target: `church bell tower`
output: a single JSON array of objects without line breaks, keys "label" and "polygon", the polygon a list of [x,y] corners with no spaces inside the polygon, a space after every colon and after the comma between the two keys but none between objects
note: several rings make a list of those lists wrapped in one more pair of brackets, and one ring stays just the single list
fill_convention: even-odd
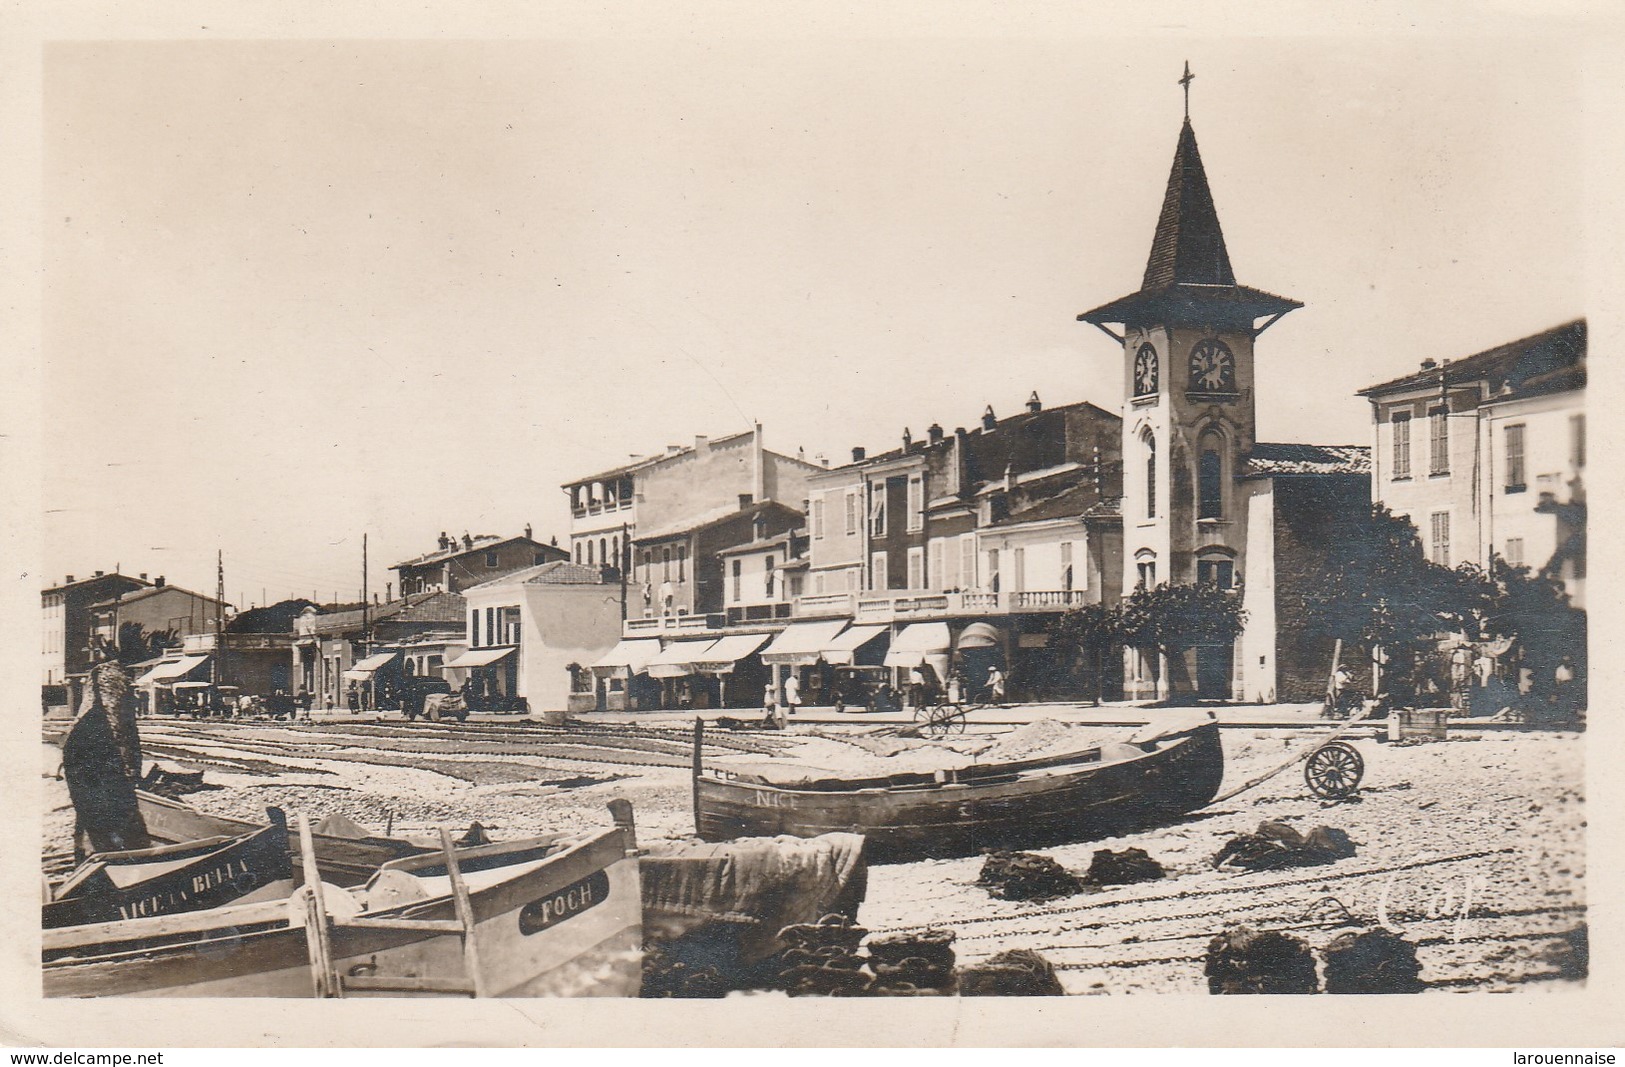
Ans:
[{"label": "church bell tower", "polygon": [[1254,345],[1260,333],[1301,303],[1236,283],[1189,115],[1189,68],[1185,73],[1186,110],[1140,290],[1077,316],[1111,336],[1122,347],[1124,496],[1122,502],[1124,591],[1140,585],[1213,581],[1229,588],[1244,572],[1246,544],[1246,501],[1237,482],[1256,437]]}]

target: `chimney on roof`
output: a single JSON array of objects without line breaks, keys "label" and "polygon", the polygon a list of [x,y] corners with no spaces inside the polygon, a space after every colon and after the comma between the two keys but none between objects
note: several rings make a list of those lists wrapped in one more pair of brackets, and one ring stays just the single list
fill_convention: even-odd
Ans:
[{"label": "chimney on roof", "polygon": [[[392,590],[392,583],[386,581],[386,588],[384,596],[386,602],[393,601]],[[404,589],[403,591],[403,598],[404,596]]]},{"label": "chimney on roof", "polygon": [[142,571],[139,575],[139,579],[143,581],[147,580],[147,573]]},{"label": "chimney on roof", "polygon": [[680,445],[668,444],[666,447],[666,451],[667,455],[673,455],[683,451],[683,447]]},{"label": "chimney on roof", "polygon": [[372,595],[373,597],[373,603],[375,606],[380,604],[380,596],[378,592],[374,591]]},{"label": "chimney on roof", "polygon": [[166,586],[166,578],[162,575],[158,575],[153,581],[154,588],[162,588]]},{"label": "chimney on roof", "polygon": [[740,493],[738,496],[738,503],[741,510],[749,508],[753,502],[753,495],[749,493]]},{"label": "chimney on roof", "polygon": [[1027,412],[1035,414],[1042,410],[1042,403],[1035,389],[1030,395],[1026,403]]},{"label": "chimney on roof", "polygon": [[66,575],[64,584],[72,584],[75,580],[75,576],[71,574]]},{"label": "chimney on roof", "polygon": [[462,540],[463,547],[466,549],[472,548],[473,544],[473,539],[467,531],[465,530]]},{"label": "chimney on roof", "polygon": [[527,540],[531,540],[533,531],[531,524],[526,523],[524,527],[524,536]]},{"label": "chimney on roof", "polygon": [[97,570],[93,573],[95,577],[100,577],[104,576],[105,571],[101,570]]},{"label": "chimney on roof", "polygon": [[1431,358],[1427,358],[1422,361],[1421,366],[1421,370],[1425,372],[1437,369],[1438,365],[1437,361]]},{"label": "chimney on roof", "polygon": [[988,404],[982,416],[982,426],[985,431],[992,431],[996,428],[997,418],[991,406]]},{"label": "chimney on roof", "polygon": [[910,429],[906,426],[903,431],[902,438],[903,451],[906,452],[911,448],[913,441]]},{"label": "chimney on roof", "polygon": [[696,453],[701,453],[706,451],[709,446],[709,437],[705,435],[696,435],[694,439],[694,449]]},{"label": "chimney on roof", "polygon": [[941,442],[944,436],[944,430],[940,424],[934,423],[928,427],[928,441],[930,445],[935,445]]},{"label": "chimney on roof", "polygon": [[866,448],[863,446],[855,446],[851,449],[853,462],[863,462],[866,458]]},{"label": "chimney on roof", "polygon": [[830,465],[830,461],[827,455],[819,454],[815,459],[819,466],[828,469]]},{"label": "chimney on roof", "polygon": [[804,446],[798,446],[797,453],[797,458],[799,462],[806,462],[806,455]]},{"label": "chimney on roof", "polygon": [[445,531],[442,531],[439,536],[438,544],[439,549],[443,551],[451,547],[452,542]]}]

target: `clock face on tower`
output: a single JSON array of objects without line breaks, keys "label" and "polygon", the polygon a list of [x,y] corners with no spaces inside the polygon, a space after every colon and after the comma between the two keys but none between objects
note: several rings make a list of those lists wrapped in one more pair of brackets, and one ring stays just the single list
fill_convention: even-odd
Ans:
[{"label": "clock face on tower", "polygon": [[1137,351],[1134,362],[1134,396],[1143,396],[1156,393],[1158,388],[1158,357],[1155,349],[1150,343],[1140,345]]},{"label": "clock face on tower", "polygon": [[1192,349],[1190,363],[1190,390],[1194,392],[1233,393],[1237,392],[1235,362],[1233,354],[1222,341],[1211,339],[1198,342]]}]

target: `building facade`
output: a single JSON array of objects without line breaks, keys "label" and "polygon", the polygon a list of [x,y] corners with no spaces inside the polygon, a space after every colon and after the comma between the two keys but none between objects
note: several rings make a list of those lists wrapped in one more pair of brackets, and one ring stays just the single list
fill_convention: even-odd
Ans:
[{"label": "building facade", "polygon": [[571,508],[570,553],[576,563],[626,568],[632,541],[654,532],[682,528],[701,517],[771,500],[798,509],[805,505],[808,477],[822,469],[814,464],[766,450],[760,423],[747,432],[716,438],[697,436],[691,446],[670,446],[663,452],[564,485]]},{"label": "building facade", "polygon": [[1362,390],[1372,408],[1372,496],[1394,513],[1412,520],[1432,561],[1449,567],[1468,561],[1487,569],[1493,557],[1562,580],[1573,607],[1584,608],[1585,549],[1586,371],[1587,330],[1585,320],[1578,320],[1457,360],[1426,359],[1416,373]]},{"label": "building facade", "polygon": [[441,532],[437,549],[422,556],[393,565],[390,569],[397,572],[397,589],[402,596],[435,592],[457,593],[472,585],[480,584],[516,571],[569,557],[568,550],[534,541],[531,528],[527,526],[522,536],[508,537],[485,534],[474,536],[465,533],[460,540]]},{"label": "building facade", "polygon": [[619,581],[610,577],[602,567],[554,561],[465,589],[466,607],[465,652],[446,663],[448,679],[460,689],[465,683],[489,704],[505,697],[523,701],[532,713],[570,710],[573,694],[583,694],[590,701],[593,687],[590,666],[617,644],[621,630]]}]

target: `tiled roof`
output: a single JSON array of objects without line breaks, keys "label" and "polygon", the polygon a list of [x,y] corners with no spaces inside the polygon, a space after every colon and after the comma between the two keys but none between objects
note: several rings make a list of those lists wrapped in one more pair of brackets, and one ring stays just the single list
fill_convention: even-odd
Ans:
[{"label": "tiled roof", "polygon": [[173,591],[211,603],[222,603],[214,598],[176,586],[167,584],[163,586],[151,586],[126,593],[121,596],[91,604],[92,609],[105,608],[117,605],[124,605],[168,592]]},{"label": "tiled roof", "polygon": [[466,603],[460,594],[435,591],[409,596],[365,609],[356,608],[315,615],[310,622],[313,633],[339,633],[362,629],[363,625],[384,622],[404,623],[461,624],[465,619]]},{"label": "tiled roof", "polygon": [[392,570],[438,562],[510,542],[525,539],[521,537],[503,537],[499,535],[483,534],[473,536],[471,545],[465,546],[460,540],[447,549],[440,549],[390,566]]},{"label": "tiled roof", "polygon": [[1141,289],[1152,290],[1179,283],[1225,286],[1236,284],[1192,126],[1188,117],[1182,127]]},{"label": "tiled roof", "polygon": [[1100,502],[1099,494],[1092,481],[1072,486],[991,524],[994,528],[1001,528],[1056,519],[1079,519]]},{"label": "tiled roof", "polygon": [[634,538],[634,543],[639,544],[692,532],[714,525],[740,515],[755,515],[771,509],[778,509],[798,515],[803,513],[778,501],[760,501],[742,508],[736,505],[719,507],[648,532],[638,531]]},{"label": "tiled roof", "polygon": [[1242,477],[1252,477],[1284,475],[1370,475],[1370,448],[1364,446],[1340,445],[1325,446],[1294,443],[1268,443],[1258,442],[1244,459]]},{"label": "tiled roof", "polygon": [[116,572],[107,573],[43,588],[41,594],[61,592],[96,583],[105,583],[116,579],[120,579],[143,586],[150,584],[132,575],[120,574]]},{"label": "tiled roof", "polygon": [[550,562],[516,571],[470,588],[479,589],[501,584],[520,584],[593,585],[605,584],[604,571],[600,566],[582,564],[566,561],[550,561]]},{"label": "tiled roof", "polygon": [[1583,368],[1587,349],[1587,325],[1585,319],[1578,319],[1542,332],[1459,359],[1445,362],[1433,369],[1422,370],[1360,390],[1358,395],[1371,396],[1427,385],[1446,385],[1483,380],[1488,382],[1492,396],[1508,391],[1518,396],[1530,388],[1528,395],[1559,390],[1551,388],[1552,383],[1564,379],[1548,377],[1567,368],[1581,367],[1578,385],[1562,385],[1562,389],[1584,386]]},{"label": "tiled roof", "polygon": [[[994,433],[1009,434],[1018,431],[1029,422],[1060,412],[1070,412],[1091,409],[1101,416],[1114,421],[1120,421],[1120,415],[1106,410],[1088,401],[1079,401],[1074,403],[1044,408],[1037,412],[1024,410],[996,421]],[[822,472],[852,470],[899,459],[906,455],[900,447],[882,453],[867,455],[865,459],[831,467]],[[946,434],[935,446],[930,443],[928,437],[913,441],[908,450],[908,455],[923,454],[934,448],[947,448],[956,436],[951,432]],[[974,428],[967,430],[967,439],[974,439],[986,433],[979,421]],[[1056,473],[1062,468],[1055,468]]]}]

